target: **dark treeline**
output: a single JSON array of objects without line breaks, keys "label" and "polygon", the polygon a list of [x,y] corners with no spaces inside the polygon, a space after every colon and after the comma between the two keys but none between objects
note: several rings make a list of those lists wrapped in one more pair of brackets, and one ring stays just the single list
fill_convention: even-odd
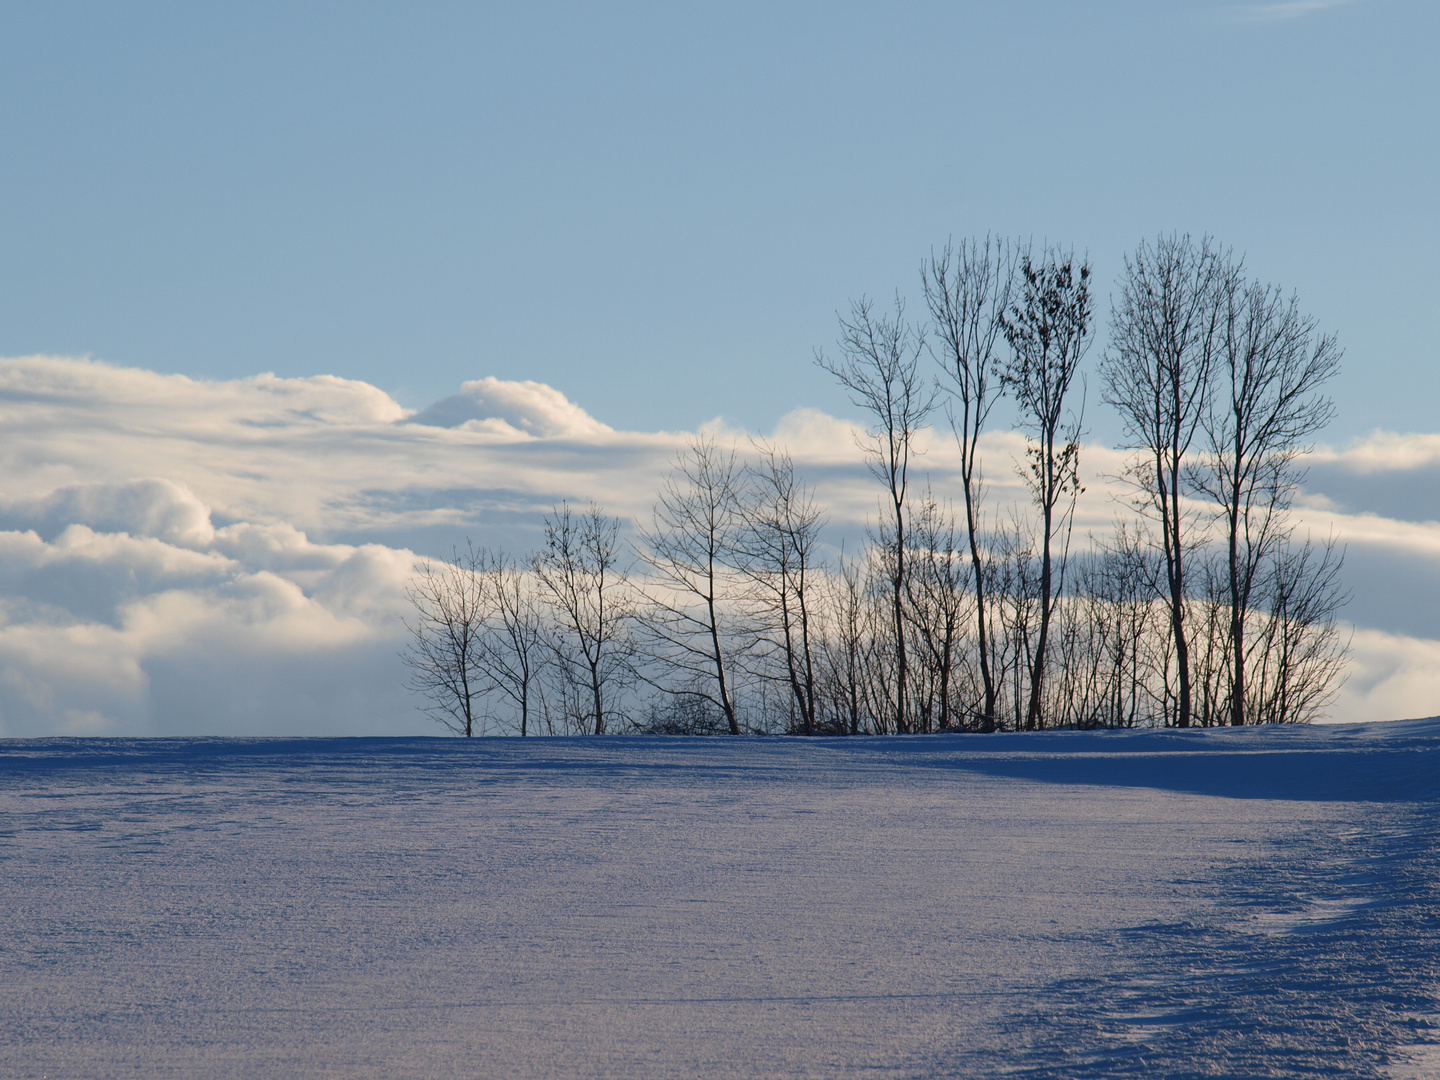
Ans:
[{"label": "dark treeline", "polygon": [[[837,554],[820,540],[826,513],[784,449],[757,441],[742,450],[695,438],[681,454],[632,538],[600,507],[559,506],[547,517],[541,550],[523,557],[471,546],[448,562],[423,562],[411,589],[411,684],[441,721],[458,733],[574,734],[611,732],[868,734],[1310,722],[1337,693],[1347,647],[1339,627],[1341,547],[1297,534],[1290,512],[1311,440],[1334,413],[1322,387],[1338,368],[1340,349],[1278,288],[1250,280],[1241,260],[1206,238],[1163,237],[1128,256],[1113,299],[1109,338],[1092,368],[1093,284],[1089,263],[1071,251],[989,239],[948,246],[922,263],[923,316],[858,300],[841,319],[837,349],[814,360],[846,389],[869,423],[862,447],[881,494],[863,550]],[[1121,419],[1127,457],[1113,531],[1102,537],[1074,535],[1087,384]],[[981,442],[999,400],[1006,399],[1027,444],[1024,461],[997,463],[1020,472],[1030,499],[1003,511],[987,506]],[[916,436],[936,422],[949,422],[960,460],[953,490],[937,492],[917,466]]]}]

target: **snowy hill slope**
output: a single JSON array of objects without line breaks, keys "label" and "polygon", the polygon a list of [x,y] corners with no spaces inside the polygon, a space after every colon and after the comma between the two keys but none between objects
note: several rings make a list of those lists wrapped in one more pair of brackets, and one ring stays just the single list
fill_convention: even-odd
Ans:
[{"label": "snowy hill slope", "polygon": [[1440,720],[1334,728],[838,740],[621,738],[597,740],[57,740],[0,742],[0,1076],[620,1077],[771,1076],[1436,1076],[1440,1061]]}]

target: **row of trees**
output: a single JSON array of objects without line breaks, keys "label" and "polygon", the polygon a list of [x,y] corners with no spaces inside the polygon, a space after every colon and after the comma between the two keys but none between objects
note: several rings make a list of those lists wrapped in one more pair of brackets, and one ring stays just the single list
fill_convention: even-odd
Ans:
[{"label": "row of trees", "polygon": [[[842,319],[837,351],[815,356],[870,420],[862,449],[883,493],[864,548],[847,556],[822,543],[824,512],[782,448],[756,443],[745,452],[694,440],[661,486],[651,520],[626,534],[601,508],[558,507],[546,520],[543,548],[527,560],[471,547],[448,563],[423,563],[412,590],[412,685],[454,730],[583,733],[623,730],[868,733],[1310,721],[1334,698],[1346,651],[1335,616],[1344,599],[1339,545],[1296,535],[1291,512],[1309,442],[1334,413],[1322,386],[1338,370],[1339,347],[1276,288],[1250,280],[1241,261],[1206,238],[1162,237],[1126,259],[1096,380],[1125,431],[1124,499],[1110,536],[1075,538],[1088,352],[1094,335],[1091,267],[1072,252],[989,239],[948,246],[922,264],[923,320],[860,299]],[[1016,467],[1030,496],[1024,506],[988,507],[981,441],[1000,401],[1008,400],[1028,448]],[[917,437],[943,414],[960,455],[953,491],[938,493],[917,469]]]}]

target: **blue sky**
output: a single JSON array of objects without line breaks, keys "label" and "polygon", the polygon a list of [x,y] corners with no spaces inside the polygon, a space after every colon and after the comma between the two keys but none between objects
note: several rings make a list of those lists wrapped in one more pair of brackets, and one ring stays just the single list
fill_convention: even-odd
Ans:
[{"label": "blue sky", "polygon": [[[920,255],[949,236],[1001,232],[1070,243],[1089,251],[1103,287],[1115,279],[1124,251],[1162,230],[1207,231],[1247,254],[1254,273],[1292,288],[1347,349],[1334,442],[1372,430],[1429,431],[1440,381],[1436,177],[1440,172],[1440,5],[1412,0],[1221,5],[1200,1],[1163,4],[424,5],[8,5],[0,47],[0,354],[57,353],[203,377],[335,374],[371,382],[416,409],[483,375],[546,382],[613,427],[684,429],[716,415],[760,430],[797,405],[848,413],[843,397],[809,362],[813,348],[833,340],[835,312],[854,295],[913,291]],[[1106,441],[1111,420],[1091,410],[1093,436]]]}]

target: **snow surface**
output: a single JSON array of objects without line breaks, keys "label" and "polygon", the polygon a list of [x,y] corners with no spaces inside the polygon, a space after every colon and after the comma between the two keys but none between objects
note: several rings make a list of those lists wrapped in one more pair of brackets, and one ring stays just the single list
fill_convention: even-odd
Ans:
[{"label": "snow surface", "polygon": [[850,739],[328,740],[56,740],[0,742],[0,1077],[943,1077],[1440,1076],[1440,720],[1307,729]]}]

